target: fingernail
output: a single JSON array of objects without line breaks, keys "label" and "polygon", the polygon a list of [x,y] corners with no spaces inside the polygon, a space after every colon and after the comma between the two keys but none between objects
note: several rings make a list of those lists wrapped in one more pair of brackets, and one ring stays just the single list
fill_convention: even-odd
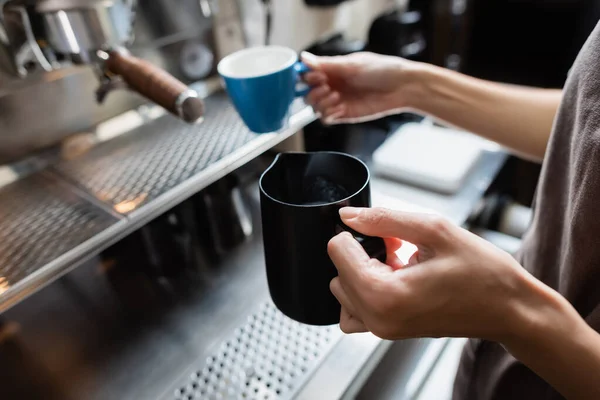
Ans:
[{"label": "fingernail", "polygon": [[302,51],[304,52],[301,52],[301,60],[313,66],[319,65],[318,64],[318,57],[313,54],[306,51]]},{"label": "fingernail", "polygon": [[359,213],[359,209],[352,207],[344,207],[339,210],[340,217],[345,220],[352,219],[357,217]]}]

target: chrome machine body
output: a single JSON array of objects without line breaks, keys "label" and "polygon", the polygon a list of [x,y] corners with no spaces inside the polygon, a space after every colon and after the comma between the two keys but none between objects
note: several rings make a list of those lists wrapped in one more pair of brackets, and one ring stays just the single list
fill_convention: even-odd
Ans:
[{"label": "chrome machine body", "polygon": [[[203,101],[186,84],[208,77],[213,72],[215,60],[212,36],[213,4],[207,0],[178,1],[176,8],[171,1],[104,0],[0,0],[0,164],[11,162],[32,152],[57,143],[65,137],[88,129],[98,123],[140,105],[148,100],[155,102],[187,122],[195,122],[203,116]],[[108,93],[117,88],[128,88],[132,91],[119,90],[107,97]]]}]

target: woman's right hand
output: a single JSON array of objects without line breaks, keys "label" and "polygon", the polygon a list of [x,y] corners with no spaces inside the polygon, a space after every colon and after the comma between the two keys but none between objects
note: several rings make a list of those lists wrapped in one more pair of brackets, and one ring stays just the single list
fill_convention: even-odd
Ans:
[{"label": "woman's right hand", "polygon": [[418,63],[397,57],[387,56],[364,52],[355,53],[346,56],[324,57],[318,57],[312,54],[303,52],[301,56],[303,62],[309,66],[312,71],[305,74],[304,81],[313,88],[305,99],[321,115],[321,119],[327,124],[363,122],[380,118],[387,115],[396,114],[409,107],[407,100],[411,81],[409,77],[411,72],[417,69]]}]

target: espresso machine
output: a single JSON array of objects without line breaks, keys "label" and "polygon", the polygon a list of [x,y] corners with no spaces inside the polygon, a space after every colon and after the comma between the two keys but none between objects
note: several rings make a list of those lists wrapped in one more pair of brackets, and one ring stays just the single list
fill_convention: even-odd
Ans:
[{"label": "espresso machine", "polygon": [[[59,141],[66,135],[87,129],[91,126],[150,100],[184,121],[192,124],[201,120],[204,112],[203,100],[187,84],[205,77],[214,67],[214,58],[206,31],[210,31],[214,6],[209,0],[195,1],[181,1],[178,7],[169,7],[171,2],[161,1],[138,4],[137,0],[0,0],[0,148],[0,164],[4,164]],[[169,54],[160,53],[181,36],[200,39],[200,45],[193,43],[180,50],[183,66],[177,70],[185,72],[178,76],[170,71],[164,60],[171,58]],[[138,53],[144,53],[144,58],[133,56],[132,45]],[[135,92],[135,96],[120,93],[124,89]],[[158,15],[162,20],[156,21]]]}]

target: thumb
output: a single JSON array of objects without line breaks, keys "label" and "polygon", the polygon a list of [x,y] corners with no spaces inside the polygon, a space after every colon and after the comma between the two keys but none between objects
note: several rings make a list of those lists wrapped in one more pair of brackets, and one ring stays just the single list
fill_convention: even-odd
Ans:
[{"label": "thumb", "polygon": [[340,209],[340,217],[345,225],[365,235],[387,238],[393,237],[410,242],[418,246],[425,246],[429,248],[435,248],[447,242],[452,225],[444,219],[434,214],[430,214],[395,211],[383,208],[358,208],[347,207]]},{"label": "thumb", "polygon": [[344,61],[344,57],[338,56],[317,56],[304,50],[301,54],[301,60],[310,68],[316,71],[321,71],[327,74],[332,73],[343,73],[346,69],[347,65],[347,61]]}]

